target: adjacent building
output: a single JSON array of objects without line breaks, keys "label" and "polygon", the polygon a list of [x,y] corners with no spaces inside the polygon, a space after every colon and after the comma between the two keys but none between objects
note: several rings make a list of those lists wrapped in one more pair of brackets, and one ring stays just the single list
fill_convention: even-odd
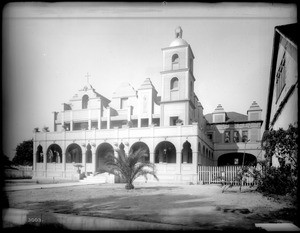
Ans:
[{"label": "adjacent building", "polygon": [[274,33],[273,50],[269,83],[267,107],[265,127],[265,130],[284,128],[284,129],[288,128],[289,124],[297,125],[298,121],[298,74],[297,51],[297,32],[298,24],[290,24],[275,27]]},{"label": "adjacent building", "polygon": [[149,152],[147,160],[156,164],[159,181],[178,182],[197,182],[197,170],[199,165],[241,165],[243,154],[245,154],[245,164],[256,163],[261,151],[259,148],[260,130],[262,124],[261,115],[262,110],[256,102],[252,103],[246,115],[232,112],[225,112],[220,104],[212,114],[204,116],[202,105],[194,91],[194,83],[196,79],[193,74],[194,56],[191,46],[182,37],[182,30],[179,26],[175,31],[175,39],[166,47],[162,49],[163,64],[161,74],[161,92],[160,96],[149,78],[145,79],[137,89],[128,83],[122,83],[114,92],[111,100],[98,93],[88,81],[67,103],[63,103],[61,111],[54,113],[54,132],[34,132],[34,160],[33,167],[35,177],[78,179],[75,166],[79,164],[83,166],[81,172],[89,175],[100,172],[107,182],[113,182],[117,180],[104,172],[103,167],[107,152],[114,152],[117,147],[128,152],[140,148],[144,148]]},{"label": "adjacent building", "polygon": [[[265,125],[265,130],[267,131],[272,129],[277,130],[280,128],[287,129],[290,124],[297,126],[298,124],[298,67],[297,58],[298,24],[289,24],[275,27],[273,45],[273,50],[269,83],[267,106]],[[278,160],[273,155],[272,162],[274,166],[278,166]]]}]

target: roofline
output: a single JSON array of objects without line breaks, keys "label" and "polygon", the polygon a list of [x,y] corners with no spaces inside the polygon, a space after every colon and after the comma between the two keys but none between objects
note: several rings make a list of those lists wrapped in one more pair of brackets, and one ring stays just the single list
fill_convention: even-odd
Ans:
[{"label": "roofline", "polygon": [[224,125],[233,124],[238,124],[253,123],[261,123],[262,125],[263,121],[264,120],[256,120],[252,121],[236,121],[224,122],[212,123],[208,123],[208,125],[219,125],[226,124]]},{"label": "roofline", "polygon": [[161,48],[162,52],[164,50],[168,50],[180,48],[188,47],[191,52],[193,59],[195,58],[195,57],[190,45],[188,44],[186,45],[178,45],[180,46],[167,47]]},{"label": "roofline", "polygon": [[268,93],[267,105],[266,112],[266,119],[265,130],[267,130],[269,129],[270,117],[271,113],[272,103],[274,88],[275,79],[272,77],[275,77],[275,71],[277,60],[278,51],[279,45],[279,39],[281,34],[278,34],[275,26],[274,32],[273,43],[273,47],[271,63],[270,70],[269,84]]},{"label": "roofline", "polygon": [[276,33],[277,32],[283,37],[287,40],[296,48],[297,48],[297,44],[296,44],[288,37],[280,31],[280,27],[283,27],[281,26],[276,26],[275,29]]}]

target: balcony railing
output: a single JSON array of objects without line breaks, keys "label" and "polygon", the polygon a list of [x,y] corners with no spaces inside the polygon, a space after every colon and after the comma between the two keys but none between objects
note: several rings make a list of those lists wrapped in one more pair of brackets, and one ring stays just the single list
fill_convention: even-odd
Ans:
[{"label": "balcony railing", "polygon": [[[69,110],[61,112],[58,113],[56,123],[61,123],[62,121],[62,114],[64,117],[64,122],[77,121],[86,121],[90,119],[93,120],[97,120],[98,118],[100,109],[88,109],[90,110],[85,109],[81,109],[77,110]],[[90,111],[90,114],[89,112]]]}]

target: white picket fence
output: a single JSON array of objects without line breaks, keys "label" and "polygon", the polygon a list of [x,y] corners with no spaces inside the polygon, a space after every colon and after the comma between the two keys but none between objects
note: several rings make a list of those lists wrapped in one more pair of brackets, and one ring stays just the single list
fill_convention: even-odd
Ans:
[{"label": "white picket fence", "polygon": [[[238,185],[240,184],[238,180],[236,179],[238,171],[242,169],[242,166],[198,166],[198,180],[200,183],[207,184],[219,184],[224,183],[229,184]],[[253,177],[249,176],[251,177],[242,177],[244,178],[242,184],[247,186],[255,184]]]}]

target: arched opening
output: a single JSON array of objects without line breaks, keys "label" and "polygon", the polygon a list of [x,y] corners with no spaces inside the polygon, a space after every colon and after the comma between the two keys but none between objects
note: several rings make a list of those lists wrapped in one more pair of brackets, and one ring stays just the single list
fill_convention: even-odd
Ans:
[{"label": "arched opening", "polygon": [[218,166],[234,165],[238,165],[241,166],[243,162],[243,156],[244,158],[244,165],[247,166],[255,166],[257,163],[257,159],[254,155],[246,153],[244,157],[244,153],[229,153],[221,155],[218,159]]},{"label": "arched opening", "polygon": [[43,149],[41,145],[40,144],[37,148],[36,155],[36,159],[37,163],[43,163]]},{"label": "arched opening", "polygon": [[173,54],[172,59],[172,69],[179,69],[179,58],[178,54]]},{"label": "arched opening", "polygon": [[174,145],[171,142],[167,141],[163,141],[158,144],[155,149],[155,163],[176,163],[176,149]]},{"label": "arched opening", "polygon": [[89,96],[88,95],[84,95],[82,98],[82,109],[87,109],[88,107]]},{"label": "arched opening", "polygon": [[67,147],[66,154],[66,163],[82,163],[82,152],[81,148],[78,144],[74,143],[72,143]]},{"label": "arched opening", "polygon": [[149,148],[146,143],[142,142],[137,142],[133,144],[130,149],[130,152],[134,152],[138,150],[138,149],[142,149],[146,151],[147,157],[143,157],[142,160],[144,162],[148,162],[150,161],[150,157]]},{"label": "arched opening", "polygon": [[92,156],[91,145],[89,144],[87,145],[86,156],[86,163],[92,163]]},{"label": "arched opening", "polygon": [[46,156],[47,154],[47,163],[62,163],[62,150],[60,146],[56,144],[52,144],[48,147],[47,151]]},{"label": "arched opening", "polygon": [[100,173],[108,172],[105,169],[105,164],[108,160],[108,156],[110,155],[114,155],[114,150],[112,146],[108,143],[105,142],[101,144],[97,147],[96,154],[96,171]]},{"label": "arched opening", "polygon": [[191,144],[187,141],[183,144],[182,155],[182,163],[192,163],[192,153]]},{"label": "arched opening", "polygon": [[179,81],[177,77],[173,77],[171,80],[170,87],[171,90],[178,90],[178,83]]}]

